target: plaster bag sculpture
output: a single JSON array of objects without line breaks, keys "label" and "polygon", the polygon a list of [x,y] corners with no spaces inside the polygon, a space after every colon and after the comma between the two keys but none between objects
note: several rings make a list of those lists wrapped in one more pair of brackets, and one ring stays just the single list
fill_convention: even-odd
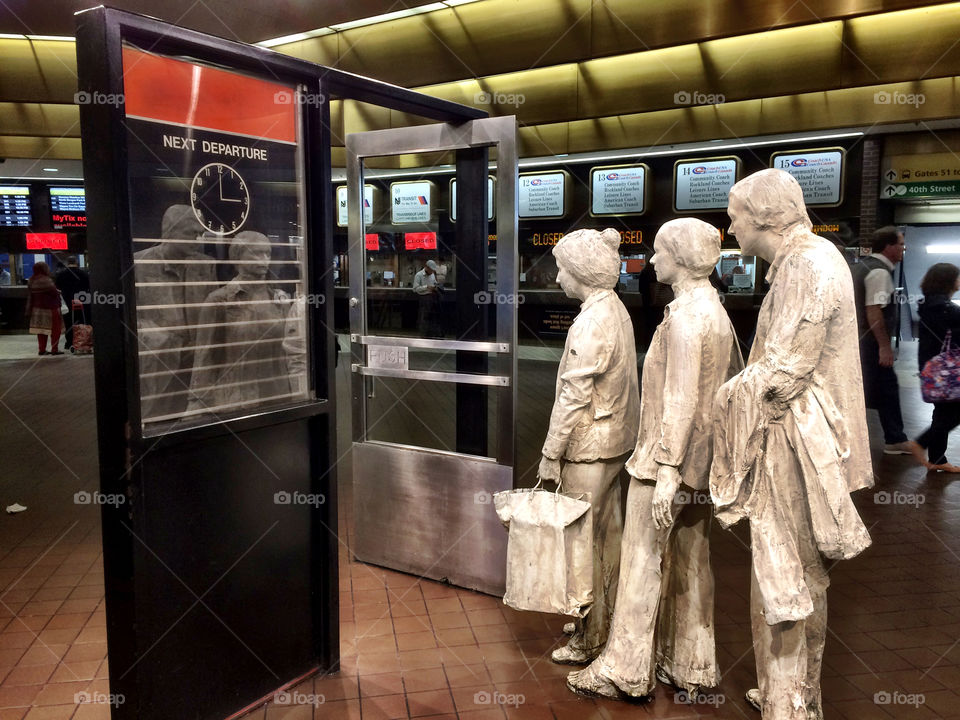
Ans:
[{"label": "plaster bag sculpture", "polygon": [[716,228],[692,217],[668,221],[657,233],[652,260],[659,282],[671,284],[675,299],[667,305],[644,360],[639,431],[634,452],[626,465],[630,478],[618,592],[609,641],[591,666],[568,675],[568,687],[581,694],[614,698],[646,698],[654,689],[658,678],[694,696],[699,687],[714,687],[719,681],[714,634],[714,578],[710,564],[709,541],[712,510],[706,499],[712,450],[712,402],[718,388],[743,366],[731,322],[708,278],[720,257],[720,235]]},{"label": "plaster bag sculpture", "polygon": [[552,653],[553,662],[581,665],[596,656],[606,641],[615,600],[619,572],[622,525],[619,473],[634,443],[639,420],[639,396],[634,337],[630,317],[613,289],[620,277],[619,234],[616,230],[578,230],[564,236],[553,249],[559,271],[556,279],[566,294],[582,301],[580,312],[569,329],[558,371],[555,399],[539,468],[540,479],[562,483],[564,493],[590,500],[593,532],[592,578],[593,604],[585,617],[577,620],[569,642]]},{"label": "plaster bag sculpture", "polygon": [[849,494],[873,484],[859,357],[858,334],[852,277],[842,256],[832,243],[813,234],[798,182],[786,172],[768,168],[739,181],[730,191],[730,229],[745,254],[758,256],[771,263],[767,276],[771,287],[760,308],[755,337],[747,368],[721,388],[716,397],[714,459],[709,483],[718,520],[726,527],[746,518],[750,524],[752,552],[751,617],[759,687],[747,697],[761,707],[763,720],[822,720],[820,677],[826,630],[826,592],[829,582],[825,561],[852,558],[869,546],[871,540]]},{"label": "plaster bag sculpture", "polygon": [[533,488],[501,492],[494,495],[495,510],[508,529],[506,592],[503,602],[514,609],[550,613],[557,613],[582,617],[587,613],[593,600],[592,585],[592,519],[590,502],[553,492]]}]

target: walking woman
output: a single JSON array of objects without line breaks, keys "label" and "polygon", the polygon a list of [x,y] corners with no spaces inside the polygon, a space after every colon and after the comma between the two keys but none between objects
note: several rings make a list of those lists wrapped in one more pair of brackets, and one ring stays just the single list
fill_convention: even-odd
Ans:
[{"label": "walking woman", "polygon": [[28,280],[28,295],[26,314],[29,318],[29,332],[38,336],[39,355],[47,355],[47,335],[51,337],[51,355],[63,355],[59,350],[59,341],[61,333],[60,294],[50,273],[49,266],[44,262],[34,263],[32,276]]},{"label": "walking woman", "polygon": [[[919,333],[918,363],[921,371],[928,360],[940,353],[948,331],[953,345],[960,344],[960,308],[951,301],[951,296],[960,289],[960,268],[950,263],[937,263],[930,267],[921,282],[921,289],[924,295],[923,303],[919,305],[920,328]],[[926,450],[927,459],[920,453],[918,459],[930,470],[960,473],[960,467],[949,463],[945,456],[950,431],[960,424],[960,402],[935,402],[931,426],[915,440],[922,450]]]}]

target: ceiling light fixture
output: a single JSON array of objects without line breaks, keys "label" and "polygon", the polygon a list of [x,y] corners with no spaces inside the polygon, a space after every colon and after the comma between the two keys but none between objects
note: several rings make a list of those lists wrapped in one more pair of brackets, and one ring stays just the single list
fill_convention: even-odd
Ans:
[{"label": "ceiling light fixture", "polygon": [[269,48],[343,31],[404,18],[428,13],[439,10],[450,9],[463,5],[480,1],[478,0],[443,0],[421,6],[335,24],[309,31],[266,40],[254,44]]},{"label": "ceiling light fixture", "polygon": [[927,254],[956,254],[960,253],[960,243],[933,243],[926,246],[926,250]]}]

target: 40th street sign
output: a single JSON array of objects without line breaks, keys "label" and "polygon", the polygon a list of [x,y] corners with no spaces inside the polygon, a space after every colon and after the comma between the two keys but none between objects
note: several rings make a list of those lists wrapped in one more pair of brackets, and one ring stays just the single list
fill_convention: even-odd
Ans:
[{"label": "40th street sign", "polygon": [[960,197],[960,181],[931,181],[925,182],[890,183],[882,186],[880,195],[881,199],[902,199],[944,197]]}]

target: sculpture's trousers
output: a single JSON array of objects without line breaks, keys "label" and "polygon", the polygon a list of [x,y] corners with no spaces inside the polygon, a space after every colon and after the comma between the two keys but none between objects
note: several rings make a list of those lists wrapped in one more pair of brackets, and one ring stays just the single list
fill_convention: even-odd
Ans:
[{"label": "sculpture's trousers", "polygon": [[689,502],[673,502],[674,523],[670,528],[659,530],[654,526],[652,513],[655,483],[632,478],[628,494],[619,593],[609,641],[597,661],[596,669],[622,691],[634,696],[648,695],[655,687],[655,667],[658,663],[678,685],[690,689],[696,686],[713,687],[719,683],[714,634],[714,579],[709,558],[709,536],[713,507],[705,502],[694,502],[690,489],[683,485],[678,498]]},{"label": "sculpture's trousers", "polygon": [[594,601],[587,615],[576,622],[576,630],[569,644],[583,649],[591,656],[596,655],[607,640],[617,594],[623,525],[621,509],[621,492],[619,473],[623,466],[625,458],[621,457],[613,460],[603,460],[587,463],[565,463],[561,471],[562,487],[564,493],[575,497],[584,493],[589,493],[593,516],[593,590]]},{"label": "sculpture's trousers", "polygon": [[[827,571],[815,540],[802,475],[780,424],[771,424],[754,494],[756,502],[751,519],[752,542],[754,547],[751,598],[752,627],[763,720],[822,720],[820,680],[827,621],[826,591],[829,584]],[[805,585],[814,611],[801,620],[768,624],[758,578],[763,573],[784,586],[775,595],[784,598],[798,594],[798,583]],[[791,577],[786,568],[798,560],[801,577]],[[793,561],[773,564],[772,559],[778,556]],[[757,552],[762,544],[769,552]]]}]

